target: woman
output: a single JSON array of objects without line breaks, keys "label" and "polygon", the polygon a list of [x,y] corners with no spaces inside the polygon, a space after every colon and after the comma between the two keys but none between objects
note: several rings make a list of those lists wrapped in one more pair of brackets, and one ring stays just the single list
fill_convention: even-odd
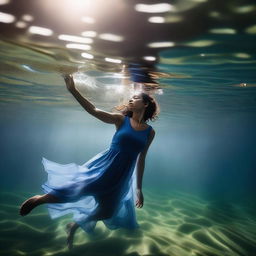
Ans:
[{"label": "woman", "polygon": [[[67,88],[87,112],[97,118],[106,123],[116,124],[116,130],[109,148],[98,154],[83,165],[79,166],[73,163],[65,165],[55,163],[43,158],[43,164],[45,169],[48,173],[48,179],[46,183],[41,186],[46,194],[40,195],[36,195],[30,198],[23,203],[20,208],[20,215],[24,216],[37,206],[46,203],[51,217],[56,218],[69,213],[73,213],[73,218],[75,222],[67,225],[68,240],[67,240],[69,248],[72,248],[74,234],[78,227],[82,227],[88,234],[93,231],[98,220],[102,220],[107,227],[111,229],[122,228],[120,227],[132,229],[139,227],[136,221],[133,197],[133,183],[136,179],[136,207],[140,208],[143,207],[142,179],[143,175],[146,155],[149,147],[155,135],[154,129],[146,123],[149,119],[153,120],[158,112],[159,108],[155,100],[151,97],[144,93],[135,94],[129,101],[128,105],[125,110],[120,113],[111,113],[103,111],[97,108],[79,93],[75,86],[72,75],[63,75]],[[137,162],[137,173],[133,171]]]}]

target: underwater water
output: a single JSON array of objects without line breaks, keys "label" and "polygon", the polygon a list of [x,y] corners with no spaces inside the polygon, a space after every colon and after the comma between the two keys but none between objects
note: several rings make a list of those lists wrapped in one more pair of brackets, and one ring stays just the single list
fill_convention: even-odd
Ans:
[{"label": "underwater water", "polygon": [[172,48],[165,48],[157,52],[158,60],[155,65],[158,71],[168,75],[156,79],[158,86],[149,90],[160,104],[161,112],[156,122],[149,122],[157,133],[147,155],[143,181],[144,207],[136,210],[137,219],[140,226],[139,230],[128,230],[124,229],[108,230],[100,220],[96,225],[95,234],[89,235],[82,230],[78,230],[74,240],[74,247],[72,251],[67,250],[65,226],[72,218],[71,214],[52,221],[44,205],[34,209],[32,213],[24,217],[19,216],[19,206],[28,197],[42,193],[41,185],[46,181],[47,177],[41,162],[43,157],[62,164],[75,163],[81,165],[108,147],[115,131],[114,125],[104,123],[89,115],[72,96],[67,90],[63,79],[60,75],[60,70],[74,73],[75,82],[82,94],[90,99],[96,107],[109,111],[126,100],[136,91],[128,75],[121,72],[122,64],[105,63],[98,61],[77,59],[65,49],[38,43],[32,47],[28,42],[10,41],[7,36],[1,40],[0,98],[1,117],[0,136],[1,141],[0,180],[0,254],[8,256],[17,255],[91,255],[117,255],[224,256],[256,256],[256,147],[256,43],[255,32],[245,33],[228,30],[215,31],[209,30]]}]

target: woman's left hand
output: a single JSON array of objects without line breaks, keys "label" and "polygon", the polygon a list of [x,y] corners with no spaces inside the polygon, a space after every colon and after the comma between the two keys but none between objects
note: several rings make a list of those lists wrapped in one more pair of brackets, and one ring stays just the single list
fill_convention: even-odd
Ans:
[{"label": "woman's left hand", "polygon": [[142,208],[143,207],[144,199],[142,191],[137,189],[137,196],[136,207],[138,208]]}]

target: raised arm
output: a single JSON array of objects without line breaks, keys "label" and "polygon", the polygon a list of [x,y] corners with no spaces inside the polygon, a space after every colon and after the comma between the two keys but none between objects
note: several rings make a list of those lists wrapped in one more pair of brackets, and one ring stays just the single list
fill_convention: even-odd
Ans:
[{"label": "raised arm", "polygon": [[79,91],[76,89],[74,81],[72,75],[63,75],[67,88],[80,104],[87,112],[102,121],[106,123],[112,123],[118,125],[122,123],[123,119],[123,115],[118,113],[112,113],[104,111],[95,107],[91,102],[81,95]]}]

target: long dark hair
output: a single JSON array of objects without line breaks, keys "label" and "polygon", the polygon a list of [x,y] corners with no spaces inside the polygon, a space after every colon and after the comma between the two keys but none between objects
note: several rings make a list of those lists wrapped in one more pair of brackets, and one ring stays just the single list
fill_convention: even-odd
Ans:
[{"label": "long dark hair", "polygon": [[[147,94],[143,92],[142,92],[138,95],[141,95],[142,99],[145,104],[148,103],[148,105],[146,108],[143,116],[143,120],[147,123],[150,118],[151,121],[155,121],[157,119],[160,112],[160,108],[159,105],[155,99]],[[119,111],[124,115],[127,116],[132,117],[133,113],[132,111],[128,110],[128,108],[126,104],[123,105],[121,105],[114,108]]]}]

